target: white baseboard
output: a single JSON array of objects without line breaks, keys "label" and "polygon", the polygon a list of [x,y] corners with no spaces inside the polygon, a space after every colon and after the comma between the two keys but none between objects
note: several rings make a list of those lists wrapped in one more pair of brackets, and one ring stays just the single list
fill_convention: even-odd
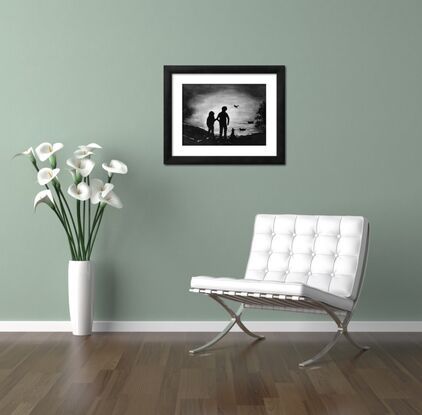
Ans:
[{"label": "white baseboard", "polygon": [[[226,321],[95,321],[93,327],[93,331],[98,332],[217,332],[223,329],[227,323]],[[336,328],[333,322],[326,321],[245,321],[245,323],[252,331],[261,332],[324,332],[335,331]],[[349,330],[356,332],[422,332],[422,321],[355,321],[350,323]],[[0,321],[0,332],[71,332],[71,327],[69,321]],[[236,325],[232,331],[239,331]]]}]

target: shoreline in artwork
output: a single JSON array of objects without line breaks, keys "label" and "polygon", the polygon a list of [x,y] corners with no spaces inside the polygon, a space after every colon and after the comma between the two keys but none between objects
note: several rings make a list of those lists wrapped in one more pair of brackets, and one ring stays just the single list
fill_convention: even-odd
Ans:
[{"label": "shoreline in artwork", "polygon": [[227,139],[223,138],[220,139],[218,133],[213,137],[205,130],[199,127],[184,123],[183,126],[183,145],[186,146],[193,145],[191,146],[204,145],[232,145],[266,146],[266,136],[265,132],[255,133],[249,135],[229,136],[228,134]]}]

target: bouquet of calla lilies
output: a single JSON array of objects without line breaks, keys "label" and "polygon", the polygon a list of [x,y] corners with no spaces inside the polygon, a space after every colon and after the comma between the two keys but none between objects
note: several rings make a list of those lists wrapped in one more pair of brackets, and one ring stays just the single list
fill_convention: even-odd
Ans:
[{"label": "bouquet of calla lilies", "polygon": [[[60,168],[57,167],[57,160],[56,153],[64,147],[62,143],[49,143],[45,142],[36,147],[34,152],[32,147],[17,155],[27,156],[37,172],[37,182],[45,188],[36,195],[34,201],[34,209],[43,203],[49,206],[57,217],[64,229],[68,240],[72,260],[79,261],[86,261],[90,260],[93,248],[104,213],[106,207],[111,206],[117,208],[123,208],[122,202],[114,192],[114,186],[111,182],[114,174],[126,174],[128,170],[126,165],[122,162],[117,160],[111,160],[108,164],[103,162],[102,167],[107,173],[107,178],[105,182],[97,178],[90,177],[96,163],[91,158],[95,150],[103,148],[95,143],[81,146],[75,151],[73,157],[66,161],[74,183],[68,187],[67,192],[76,202],[75,210],[72,210],[63,191],[59,178]],[[38,162],[49,162],[49,167],[39,167]]]}]

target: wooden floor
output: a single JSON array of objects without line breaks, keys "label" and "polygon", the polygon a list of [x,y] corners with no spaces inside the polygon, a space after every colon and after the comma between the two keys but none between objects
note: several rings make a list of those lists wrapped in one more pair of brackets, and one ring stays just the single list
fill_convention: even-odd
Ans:
[{"label": "wooden floor", "polygon": [[337,415],[394,414],[422,414],[422,334],[358,334],[355,338],[372,346],[370,351],[357,355],[354,348],[344,341],[340,342],[323,363],[311,368],[299,369],[297,363],[314,354],[331,335],[327,333],[288,333],[269,334],[264,341],[254,342],[240,333],[230,334],[211,352],[196,356],[189,356],[188,349],[210,339],[211,333],[187,334],[137,333],[96,334],[88,338],[76,338],[67,333],[26,333],[9,334],[1,333],[0,338],[0,415],[47,414],[140,414],[144,415],[163,414],[197,415],[244,414],[333,414]]}]

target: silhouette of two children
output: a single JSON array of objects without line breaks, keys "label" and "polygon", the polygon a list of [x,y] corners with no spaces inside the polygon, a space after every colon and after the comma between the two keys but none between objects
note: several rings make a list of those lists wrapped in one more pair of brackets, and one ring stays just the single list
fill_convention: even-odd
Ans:
[{"label": "silhouette of two children", "polygon": [[207,120],[208,132],[213,138],[214,136],[214,122],[217,121],[219,122],[219,136],[221,140],[223,134],[224,134],[224,138],[227,139],[227,128],[230,122],[230,119],[228,114],[227,113],[227,107],[223,106],[221,111],[218,115],[217,118],[214,118],[214,112],[210,110]]}]

